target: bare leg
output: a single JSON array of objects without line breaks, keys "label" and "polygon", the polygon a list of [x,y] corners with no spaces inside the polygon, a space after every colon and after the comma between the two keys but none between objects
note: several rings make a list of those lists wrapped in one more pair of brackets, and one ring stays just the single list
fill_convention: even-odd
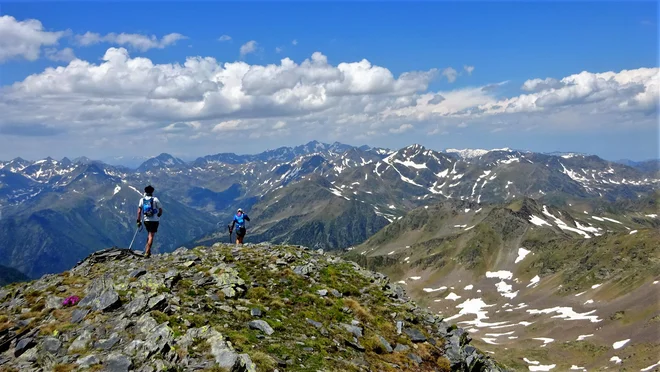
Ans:
[{"label": "bare leg", "polygon": [[145,251],[145,255],[150,255],[151,253],[151,248],[152,246],[155,233],[151,232],[148,233],[148,238]]}]

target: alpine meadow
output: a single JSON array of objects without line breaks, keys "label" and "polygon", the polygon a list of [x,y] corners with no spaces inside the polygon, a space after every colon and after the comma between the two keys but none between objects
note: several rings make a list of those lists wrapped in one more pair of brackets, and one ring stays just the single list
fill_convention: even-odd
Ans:
[{"label": "alpine meadow", "polygon": [[455,371],[478,372],[531,371],[660,371],[660,85],[658,1],[599,2],[123,2],[0,2],[0,371],[234,371]]}]

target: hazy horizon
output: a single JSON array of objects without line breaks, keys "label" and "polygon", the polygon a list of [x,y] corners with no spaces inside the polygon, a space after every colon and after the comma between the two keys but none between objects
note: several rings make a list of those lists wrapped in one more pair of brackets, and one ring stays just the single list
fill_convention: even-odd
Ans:
[{"label": "hazy horizon", "polygon": [[[85,155],[69,156],[65,155],[56,157],[51,155],[35,158],[30,158],[22,156],[16,156],[9,158],[0,159],[0,161],[9,161],[17,158],[21,158],[28,161],[36,161],[48,158],[51,158],[59,161],[65,158],[72,160],[83,157],[96,161],[108,162],[114,159],[116,164],[123,165],[119,159],[143,159],[145,160],[156,157],[162,154],[167,154],[185,161],[189,162],[205,156],[209,156],[224,153],[232,153],[238,155],[254,155],[284,147],[293,148],[298,146],[302,146],[314,141],[331,145],[332,143],[317,140],[314,140],[303,143],[299,143],[294,145],[285,145],[252,152],[229,152],[221,151],[213,153],[202,153],[194,155],[179,154],[165,151],[158,153],[143,155],[109,155],[97,158]],[[626,160],[639,162],[656,160],[660,160],[660,157],[654,157],[642,159],[618,158],[613,159],[604,157],[598,154],[588,153],[581,151],[537,151],[521,148],[515,148],[506,146],[495,148],[486,148],[466,147],[462,148],[454,147],[450,147],[434,148],[422,145],[426,148],[434,151],[443,152],[449,149],[464,150],[487,150],[489,151],[508,148],[514,151],[540,153],[544,154],[561,153],[571,153],[589,155],[595,155],[607,161],[621,161]],[[355,144],[350,144],[337,141],[341,144],[355,147],[368,146],[372,148],[384,148],[395,151],[410,146],[417,144],[411,143],[398,148],[391,148],[383,146],[374,146],[367,143]]]}]

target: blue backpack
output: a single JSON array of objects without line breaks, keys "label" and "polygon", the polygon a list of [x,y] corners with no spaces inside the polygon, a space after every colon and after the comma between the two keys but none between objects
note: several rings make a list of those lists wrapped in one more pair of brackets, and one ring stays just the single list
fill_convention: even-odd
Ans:
[{"label": "blue backpack", "polygon": [[154,198],[153,197],[149,199],[145,198],[143,200],[142,211],[144,216],[150,217],[154,215],[156,212],[153,203]]},{"label": "blue backpack", "polygon": [[244,227],[245,223],[244,216],[246,215],[244,214],[240,215],[235,215],[235,220],[237,223],[238,227]]}]

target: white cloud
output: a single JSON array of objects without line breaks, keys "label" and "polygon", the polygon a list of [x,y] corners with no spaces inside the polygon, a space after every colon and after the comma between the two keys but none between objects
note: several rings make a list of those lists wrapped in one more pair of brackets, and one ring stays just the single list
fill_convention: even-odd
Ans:
[{"label": "white cloud", "polygon": [[282,47],[276,47],[275,50],[275,52],[279,54],[280,53],[284,50],[283,49]]},{"label": "white cloud", "polygon": [[122,33],[118,34],[114,33],[110,33],[104,36],[97,33],[87,32],[86,33],[75,37],[78,44],[82,46],[88,46],[100,43],[107,43],[124,46],[125,45],[137,50],[144,52],[155,48],[162,49],[168,46],[176,44],[177,41],[187,39],[187,37],[178,33],[172,33],[165,35],[160,39],[154,35],[150,35]]},{"label": "white cloud", "polygon": [[426,102],[430,105],[435,105],[439,104],[446,99],[442,96],[443,95],[437,94]]},{"label": "white cloud", "polygon": [[464,70],[469,74],[467,75],[471,75],[474,70],[475,67],[474,66],[465,65],[463,66]]},{"label": "white cloud", "polygon": [[103,37],[100,34],[87,31],[85,34],[80,35],[76,35],[75,37],[79,45],[84,46],[88,46],[93,45],[99,43],[103,41]]},{"label": "white cloud", "polygon": [[225,121],[218,124],[213,127],[212,131],[215,132],[227,132],[236,131],[241,129],[242,121],[240,120],[228,120],[230,121]]},{"label": "white cloud", "polygon": [[253,53],[256,51],[258,43],[254,40],[251,40],[244,44],[240,47],[240,53],[241,57],[243,57],[248,54]]},{"label": "white cloud", "polygon": [[292,42],[292,45],[296,46],[297,44],[298,46],[298,42],[295,38]]},{"label": "white cloud", "polygon": [[592,73],[586,71],[557,80],[550,78],[544,80],[534,79],[526,81],[523,85],[523,89],[536,92],[531,94],[526,94],[492,103],[485,104],[480,107],[485,113],[489,114],[562,110],[572,106],[590,107],[593,113],[634,110],[651,112],[657,110],[659,103],[660,89],[658,68],[642,68],[634,70],[625,70],[618,72]]},{"label": "white cloud", "polygon": [[413,128],[414,127],[410,124],[403,124],[396,128],[392,128],[388,131],[391,133],[397,134],[406,132]]},{"label": "white cloud", "polygon": [[59,39],[66,35],[69,31],[61,31],[53,32],[45,31],[41,22],[34,19],[30,19],[19,21],[10,15],[0,16],[0,63],[11,59],[20,58],[35,62],[40,56],[42,46],[53,46],[58,44]]},{"label": "white cloud", "polygon": [[451,67],[447,67],[449,68],[445,68],[442,72],[442,75],[446,77],[449,82],[452,83],[457,79],[457,75],[458,75],[457,71]]},{"label": "white cloud", "polygon": [[230,41],[232,40],[231,36],[227,35],[223,35],[218,38],[218,41],[223,42]]},{"label": "white cloud", "polygon": [[190,122],[180,122],[172,123],[163,128],[163,131],[171,133],[184,133],[188,132],[192,130],[196,130],[200,129],[202,125],[199,121],[192,121]]},{"label": "white cloud", "polygon": [[546,90],[551,89],[557,89],[563,87],[565,84],[553,78],[540,79],[536,78],[536,79],[527,80],[523,84],[521,88],[522,89],[529,92],[534,92]]},{"label": "white cloud", "polygon": [[[503,98],[487,85],[440,91],[429,91],[428,86],[439,74],[437,70],[406,72],[396,76],[386,67],[374,65],[367,60],[330,64],[327,57],[319,52],[299,63],[284,57],[278,64],[252,65],[243,61],[221,62],[211,57],[190,57],[182,63],[160,64],[143,57],[131,56],[125,48],[108,48],[100,61],[73,59],[68,65],[45,69],[0,90],[0,147],[6,145],[8,137],[38,135],[45,137],[66,133],[67,141],[78,139],[85,144],[103,136],[128,147],[131,137],[127,134],[146,129],[163,135],[163,140],[196,141],[229,140],[225,133],[246,130],[256,139],[268,136],[318,138],[333,140],[359,139],[374,136],[410,136],[418,127],[430,135],[446,133],[443,128],[463,128],[469,123],[471,129],[503,128],[507,131],[534,127],[569,131],[578,128],[613,128],[656,125],[654,112],[658,109],[658,68],[597,73],[585,72],[560,79],[553,87],[529,81],[522,85],[535,91]],[[56,148],[58,143],[43,140]],[[50,56],[60,53],[54,49]]]},{"label": "white cloud", "polygon": [[53,61],[62,62],[69,62],[75,59],[76,57],[72,49],[70,48],[65,48],[61,50],[58,50],[54,48],[46,48],[45,51],[46,58]]}]

